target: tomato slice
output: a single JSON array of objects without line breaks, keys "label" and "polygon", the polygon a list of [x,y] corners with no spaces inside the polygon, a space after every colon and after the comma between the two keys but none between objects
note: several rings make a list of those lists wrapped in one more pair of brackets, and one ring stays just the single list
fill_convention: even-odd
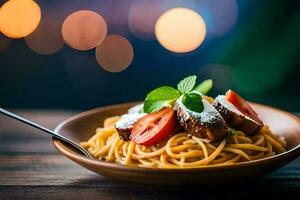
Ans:
[{"label": "tomato slice", "polygon": [[252,119],[260,123],[262,123],[258,116],[258,115],[247,102],[247,101],[238,95],[238,94],[231,90],[228,90],[226,93],[226,97],[228,101],[234,105],[238,110]]},{"label": "tomato slice", "polygon": [[137,144],[141,144],[147,146],[155,145],[164,139],[169,135],[175,132],[176,128],[176,122],[175,113],[173,109],[171,108],[164,108],[159,111],[155,113],[148,114],[137,121],[132,130],[131,135],[131,140]]}]

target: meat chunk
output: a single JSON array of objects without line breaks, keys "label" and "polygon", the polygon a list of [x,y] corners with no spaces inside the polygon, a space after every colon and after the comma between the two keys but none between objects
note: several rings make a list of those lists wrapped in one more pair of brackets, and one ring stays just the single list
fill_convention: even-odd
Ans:
[{"label": "meat chunk", "polygon": [[191,134],[201,138],[207,138],[213,141],[219,141],[223,139],[225,135],[230,131],[225,121],[218,111],[205,99],[202,99],[204,110],[200,113],[192,111],[185,107],[182,101],[182,96],[174,103],[174,109],[176,112],[178,120],[181,126],[183,126],[185,130]]},{"label": "meat chunk", "polygon": [[259,120],[256,120],[245,114],[239,110],[231,103],[227,100],[226,96],[222,95],[218,95],[220,96],[217,96],[213,104],[213,105],[220,113],[228,124],[234,128],[243,132],[248,135],[251,135],[258,131],[259,129],[263,127],[263,123],[258,119]]},{"label": "meat chunk", "polygon": [[118,128],[116,127],[118,133],[121,140],[122,139],[124,141],[129,141],[130,139],[130,137],[133,126],[129,126],[131,127],[120,127]]},{"label": "meat chunk", "polygon": [[129,141],[130,139],[131,132],[134,125],[139,119],[146,115],[145,113],[140,113],[141,108],[142,110],[143,104],[139,104],[139,105],[133,107],[129,109],[128,114],[126,114],[122,115],[120,120],[117,122],[115,126],[119,135],[120,138],[125,141]]}]

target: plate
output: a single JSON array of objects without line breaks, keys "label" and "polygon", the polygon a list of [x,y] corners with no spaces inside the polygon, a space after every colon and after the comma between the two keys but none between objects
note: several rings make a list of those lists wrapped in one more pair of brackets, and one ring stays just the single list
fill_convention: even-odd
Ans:
[{"label": "plate", "polygon": [[[101,175],[118,180],[147,184],[158,185],[176,185],[199,184],[209,184],[218,183],[226,181],[243,181],[250,178],[253,179],[267,174],[280,168],[296,158],[300,155],[300,119],[290,113],[271,107],[254,103],[250,103],[264,123],[268,125],[273,133],[279,136],[283,136],[287,143],[287,152],[267,158],[224,166],[211,166],[199,168],[181,169],[167,169],[149,168],[133,167],[94,159],[90,159],[82,155],[65,143],[57,139],[53,138],[53,143],[57,150],[64,155],[85,168]],[[137,104],[139,102],[133,102],[98,108],[87,111],[76,115],[62,122],[55,130],[65,136],[72,139],[77,142],[85,141],[95,134],[96,127],[101,127],[105,118],[126,113],[129,108]]]}]

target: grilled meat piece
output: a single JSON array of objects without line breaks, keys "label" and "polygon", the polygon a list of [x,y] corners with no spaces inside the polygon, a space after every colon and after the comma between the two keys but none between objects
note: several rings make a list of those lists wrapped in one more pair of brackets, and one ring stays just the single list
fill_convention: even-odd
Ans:
[{"label": "grilled meat piece", "polygon": [[130,139],[131,132],[134,125],[139,119],[146,115],[145,113],[140,113],[141,110],[143,106],[143,104],[139,104],[129,109],[128,112],[130,114],[125,114],[121,116],[121,119],[117,122],[115,126],[119,135],[120,138],[125,141],[129,141]]},{"label": "grilled meat piece", "polygon": [[118,133],[121,140],[122,139],[124,141],[129,141],[130,139],[130,137],[133,126],[128,126],[130,127],[122,127],[118,128],[116,127]]},{"label": "grilled meat piece", "polygon": [[174,103],[174,109],[176,112],[177,118],[181,126],[183,126],[185,130],[191,134],[201,138],[207,138],[213,141],[219,141],[223,139],[225,135],[229,132],[229,129],[220,113],[204,98],[202,99],[204,110],[200,113],[192,111],[185,107],[182,101],[182,96]]},{"label": "grilled meat piece", "polygon": [[256,120],[238,110],[234,105],[227,100],[226,96],[223,95],[219,95],[215,100],[213,104],[213,105],[219,112],[223,117],[228,124],[234,128],[243,132],[248,135],[251,135],[258,131],[259,129],[263,127],[263,123],[258,119]]}]

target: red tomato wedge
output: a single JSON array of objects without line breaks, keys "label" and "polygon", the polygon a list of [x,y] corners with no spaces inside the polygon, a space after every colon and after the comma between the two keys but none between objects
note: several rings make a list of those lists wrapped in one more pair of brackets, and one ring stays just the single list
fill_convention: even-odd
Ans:
[{"label": "red tomato wedge", "polygon": [[147,146],[149,146],[157,144],[171,134],[175,132],[176,128],[176,122],[175,113],[173,109],[171,108],[164,108],[159,111],[155,113],[148,114],[137,121],[132,130],[131,135],[131,140],[137,144],[141,144]]},{"label": "red tomato wedge", "polygon": [[241,112],[257,122],[258,122],[262,123],[257,114],[251,107],[247,102],[247,101],[238,95],[238,94],[231,90],[228,90],[226,93],[226,97],[228,101],[232,104]]}]

